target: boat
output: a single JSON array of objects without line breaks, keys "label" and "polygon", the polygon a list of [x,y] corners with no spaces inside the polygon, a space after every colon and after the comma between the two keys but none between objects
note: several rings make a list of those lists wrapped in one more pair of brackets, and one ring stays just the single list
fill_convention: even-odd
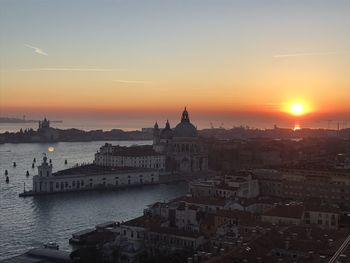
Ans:
[{"label": "boat", "polygon": [[45,244],[44,243],[44,248],[55,249],[55,250],[59,250],[59,245],[55,242],[49,242]]},{"label": "boat", "polygon": [[27,169],[26,176],[28,177],[30,175],[28,170]]},{"label": "boat", "polygon": [[9,183],[9,178],[10,177],[6,176],[6,183]]}]

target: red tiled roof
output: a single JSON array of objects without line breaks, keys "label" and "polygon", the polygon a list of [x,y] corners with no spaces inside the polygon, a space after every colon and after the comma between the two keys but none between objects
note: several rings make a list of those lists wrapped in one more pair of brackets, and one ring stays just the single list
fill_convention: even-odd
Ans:
[{"label": "red tiled roof", "polygon": [[172,202],[183,201],[189,204],[195,204],[210,205],[223,206],[226,204],[226,200],[223,198],[205,197],[204,196],[202,197],[183,196],[173,200]]},{"label": "red tiled roof", "polygon": [[165,220],[157,216],[148,216],[144,215],[139,217],[138,217],[128,221],[127,221],[121,224],[123,225],[130,226],[142,227],[146,228],[160,225]]},{"label": "red tiled roof", "polygon": [[283,206],[278,206],[264,213],[264,216],[272,216],[279,217],[290,218],[301,219],[302,216],[304,211],[304,207],[303,206],[295,205],[281,205]]},{"label": "red tiled roof", "polygon": [[198,232],[194,232],[190,231],[180,230],[176,228],[168,227],[153,226],[150,228],[150,232],[152,232],[162,234],[178,236],[194,238],[198,238],[202,236],[202,234]]}]

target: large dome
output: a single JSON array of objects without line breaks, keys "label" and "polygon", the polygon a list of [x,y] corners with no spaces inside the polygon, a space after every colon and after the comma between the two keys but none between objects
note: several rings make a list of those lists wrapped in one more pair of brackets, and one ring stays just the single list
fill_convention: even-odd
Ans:
[{"label": "large dome", "polygon": [[186,107],[184,111],[182,114],[182,118],[180,123],[175,127],[174,132],[174,137],[197,137],[197,131],[196,127],[192,124],[190,122],[188,113],[186,109]]},{"label": "large dome", "polygon": [[174,132],[174,137],[197,137],[197,130],[194,125],[189,122],[181,122],[175,127]]}]

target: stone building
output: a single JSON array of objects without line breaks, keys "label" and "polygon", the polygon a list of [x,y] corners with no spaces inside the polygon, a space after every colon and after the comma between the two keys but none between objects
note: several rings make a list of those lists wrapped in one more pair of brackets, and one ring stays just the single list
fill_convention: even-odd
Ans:
[{"label": "stone building", "polygon": [[166,162],[167,170],[170,171],[190,173],[208,170],[208,156],[207,149],[201,138],[198,136],[197,129],[190,121],[188,111],[185,109],[182,114],[181,122],[172,130],[168,121],[167,121],[164,129],[160,130],[157,122],[155,123],[153,133],[153,149],[157,152],[166,155]]},{"label": "stone building", "polygon": [[161,171],[165,171],[165,164],[166,156],[159,153],[154,150],[151,145],[136,146],[128,147],[111,144],[107,143],[103,145],[95,155],[94,164],[101,166],[114,167],[129,167],[144,168],[157,169]]}]

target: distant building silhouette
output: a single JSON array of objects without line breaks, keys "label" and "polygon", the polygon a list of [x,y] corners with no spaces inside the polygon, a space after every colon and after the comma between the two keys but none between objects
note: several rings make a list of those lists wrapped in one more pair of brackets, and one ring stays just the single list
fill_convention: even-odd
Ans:
[{"label": "distant building silhouette", "polygon": [[38,130],[40,130],[50,128],[50,121],[46,119],[46,116],[43,121],[39,121],[39,126]]},{"label": "distant building silhouette", "polygon": [[39,122],[38,132],[40,137],[47,141],[54,141],[58,140],[59,136],[59,132],[54,128],[50,127],[50,122],[45,116],[44,120],[40,121]]}]

